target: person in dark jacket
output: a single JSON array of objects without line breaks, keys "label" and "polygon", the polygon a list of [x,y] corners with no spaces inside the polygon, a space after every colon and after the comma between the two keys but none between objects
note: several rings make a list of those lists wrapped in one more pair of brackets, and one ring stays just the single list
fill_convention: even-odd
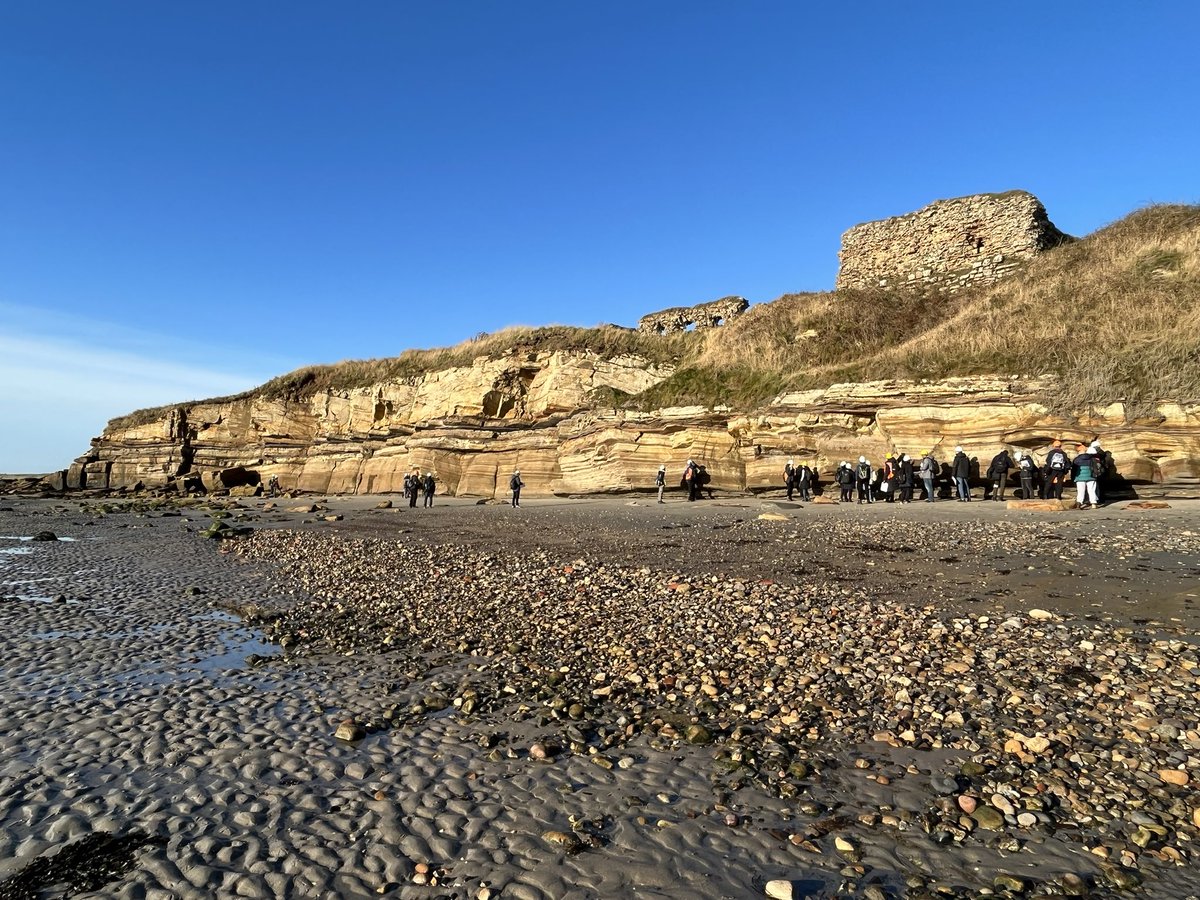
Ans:
[{"label": "person in dark jacket", "polygon": [[988,478],[992,485],[991,500],[996,501],[1003,501],[1009,472],[1013,464],[1006,447],[992,459],[988,471]]},{"label": "person in dark jacket", "polygon": [[909,503],[912,501],[914,489],[914,469],[913,462],[907,454],[902,454],[900,458],[899,472],[900,488],[900,501],[903,503]]},{"label": "person in dark jacket", "polygon": [[971,498],[969,482],[970,472],[970,460],[961,446],[957,446],[951,465],[959,502],[969,502]]},{"label": "person in dark jacket", "polygon": [[793,460],[789,459],[785,465],[783,475],[786,491],[786,499],[792,502],[795,483],[796,471]]},{"label": "person in dark jacket", "polygon": [[1016,462],[1021,488],[1022,499],[1032,499],[1034,495],[1034,479],[1036,472],[1036,466],[1030,454],[1018,451]]},{"label": "person in dark jacket", "polygon": [[418,469],[414,469],[409,478],[409,489],[408,496],[410,508],[415,508],[417,504],[417,499],[420,492],[421,484],[421,477]]},{"label": "person in dark jacket", "polygon": [[843,461],[838,468],[836,475],[836,480],[840,488],[840,502],[851,502],[852,498],[855,480],[854,472],[848,461]]},{"label": "person in dark jacket", "polygon": [[685,468],[683,475],[683,483],[688,495],[687,498],[689,502],[693,502],[698,498],[700,490],[700,471],[699,467],[693,460],[689,459]]},{"label": "person in dark jacket", "polygon": [[436,480],[433,472],[426,473],[422,483],[424,499],[423,504],[424,508],[429,508],[433,507],[433,499],[436,488]]},{"label": "person in dark jacket", "polygon": [[1045,494],[1045,499],[1056,499],[1061,500],[1066,477],[1070,471],[1071,465],[1066,453],[1063,449],[1061,440],[1055,440],[1047,455],[1043,473],[1043,487]]},{"label": "person in dark jacket", "polygon": [[520,476],[520,470],[516,469],[510,478],[509,485],[512,497],[510,505],[514,508],[520,508],[519,500],[521,489],[525,486]]},{"label": "person in dark jacket", "polygon": [[806,464],[801,464],[797,469],[795,474],[796,486],[802,500],[809,503],[812,499],[814,480],[814,474],[812,469]]},{"label": "person in dark jacket", "polygon": [[873,503],[874,499],[872,491],[872,484],[874,480],[874,474],[870,463],[864,456],[860,456],[858,464],[855,470],[855,476],[857,487],[858,503]]},{"label": "person in dark jacket", "polygon": [[1111,453],[1102,448],[1099,439],[1095,439],[1088,447],[1088,451],[1093,457],[1095,461],[1093,472],[1096,485],[1096,496],[1099,503],[1103,503],[1107,491],[1111,490],[1116,473],[1115,462]]}]

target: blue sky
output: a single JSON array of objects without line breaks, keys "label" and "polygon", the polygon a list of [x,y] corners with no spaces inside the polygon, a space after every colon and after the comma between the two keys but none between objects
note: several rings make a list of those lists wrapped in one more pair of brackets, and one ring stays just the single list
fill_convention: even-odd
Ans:
[{"label": "blue sky", "polygon": [[840,233],[857,222],[907,212],[939,197],[1021,188],[1037,193],[1060,228],[1081,235],[1152,201],[1198,201],[1200,6],[1190,3],[833,4],[693,2],[585,3],[90,3],[5,4],[0,16],[0,473],[64,467],[112,417],[138,407],[229,393],[308,363],[394,355],[407,348],[445,345],[511,324],[633,324],[643,312],[738,293],[758,303],[791,291],[832,287]]}]

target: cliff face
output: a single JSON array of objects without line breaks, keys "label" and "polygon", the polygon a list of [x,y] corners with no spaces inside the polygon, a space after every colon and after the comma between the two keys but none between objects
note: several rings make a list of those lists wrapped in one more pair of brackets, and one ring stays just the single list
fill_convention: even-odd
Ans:
[{"label": "cliff face", "polygon": [[940,460],[948,460],[959,443],[985,465],[1002,446],[1041,453],[1053,438],[1099,439],[1116,459],[1121,474],[1137,483],[1184,486],[1200,480],[1200,406],[1162,405],[1154,418],[1130,422],[1121,403],[1069,418],[1051,414],[1042,401],[1054,391],[1054,381],[973,377],[931,382],[877,381],[780,395],[753,416],[699,406],[641,412],[597,408],[593,392],[603,387],[636,394],[672,374],[670,367],[655,367],[635,358],[602,359],[589,352],[522,353],[432,373],[408,383],[388,382],[353,391],[325,392],[299,402],[257,397],[176,407],[149,424],[107,430],[71,469],[72,486],[102,487],[182,485],[184,474],[198,475],[210,489],[277,476],[283,487],[326,493],[367,493],[401,491],[404,474],[415,468],[436,473],[443,493],[480,497],[502,496],[513,468],[519,468],[530,495],[592,493],[651,488],[658,465],[665,464],[672,484],[690,457],[707,466],[715,489],[779,488],[786,458],[809,461],[828,477],[840,461],[863,454],[878,464],[892,450],[918,456],[932,449]]},{"label": "cliff face", "polygon": [[[1077,242],[1057,231],[1034,196],[1016,191],[939,201],[911,214],[858,226],[844,235],[838,293],[788,296],[750,309],[740,296],[644,316],[638,327],[516,329],[440,351],[411,351],[392,360],[299,369],[242,398],[187,404],[114,422],[52,487],[235,487],[277,476],[284,488],[337,493],[399,491],[406,471],[436,472],[443,492],[480,497],[503,495],[512,469],[520,468],[529,494],[566,494],[649,489],[662,463],[673,483],[689,457],[707,466],[715,489],[778,488],[787,457],[807,461],[828,477],[840,462],[865,455],[878,464],[889,450],[948,459],[958,444],[985,466],[1000,448],[1032,450],[1039,460],[1052,440],[1100,439],[1125,477],[1138,484],[1180,488],[1200,483],[1200,369],[1193,336],[1200,331],[1200,207],[1150,207]],[[941,380],[865,380],[902,372],[954,373],[963,371],[1057,372],[1062,378],[947,377]],[[823,376],[829,386],[765,399],[773,389]],[[639,398],[622,406],[673,405],[648,412],[612,407],[622,396]],[[737,410],[713,405],[727,397],[740,397]],[[1057,414],[1067,398],[1080,406],[1074,414]],[[830,385],[841,371],[862,381]],[[1137,414],[1109,398],[1131,397]],[[1184,397],[1178,402],[1147,402],[1153,397]]]}]

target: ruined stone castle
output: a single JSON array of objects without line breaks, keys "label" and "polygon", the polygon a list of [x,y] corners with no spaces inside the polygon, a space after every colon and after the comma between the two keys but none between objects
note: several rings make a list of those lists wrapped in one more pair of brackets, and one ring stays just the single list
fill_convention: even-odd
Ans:
[{"label": "ruined stone castle", "polygon": [[1040,252],[1072,239],[1051,223],[1041,202],[1029,192],[1013,191],[996,194],[981,194],[935,202],[913,213],[857,225],[843,234],[836,288],[927,286],[950,293],[969,285],[994,282],[1011,273],[1018,265]]},{"label": "ruined stone castle", "polygon": [[750,305],[745,298],[738,296],[728,296],[721,299],[688,307],[675,307],[644,315],[639,319],[638,330],[648,332],[661,334],[686,330],[690,326],[701,328],[720,326],[745,311]]}]

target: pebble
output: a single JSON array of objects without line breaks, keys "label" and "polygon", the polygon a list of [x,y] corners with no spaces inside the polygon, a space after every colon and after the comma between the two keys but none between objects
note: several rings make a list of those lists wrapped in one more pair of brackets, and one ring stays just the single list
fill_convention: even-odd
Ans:
[{"label": "pebble", "polygon": [[344,720],[338,727],[335,732],[335,738],[343,741],[352,742],[360,740],[366,736],[366,732],[364,728],[353,720]]},{"label": "pebble", "polygon": [[1000,812],[990,807],[982,806],[977,809],[973,815],[973,818],[977,826],[986,830],[997,831],[1002,830],[1004,826],[1004,819]]}]

